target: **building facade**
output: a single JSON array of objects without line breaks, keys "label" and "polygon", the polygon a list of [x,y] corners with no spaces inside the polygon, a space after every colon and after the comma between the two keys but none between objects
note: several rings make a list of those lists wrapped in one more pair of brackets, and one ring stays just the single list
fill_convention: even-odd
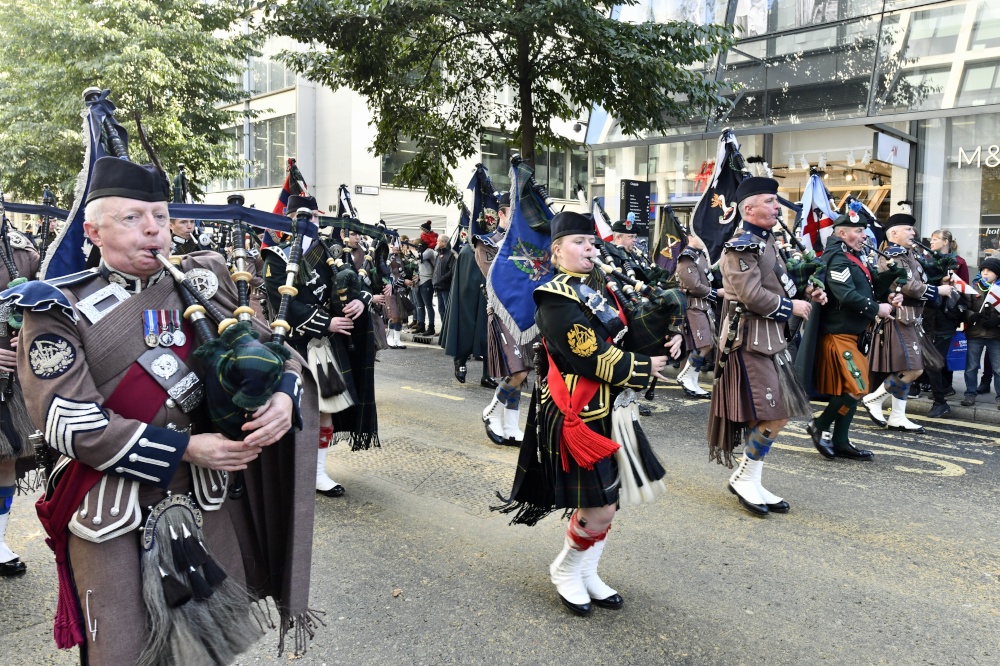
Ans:
[{"label": "building facade", "polygon": [[975,0],[650,0],[622,10],[621,20],[684,20],[735,25],[739,41],[715,63],[704,66],[704,75],[727,83],[733,106],[718,117],[693,119],[663,135],[622,136],[613,118],[595,108],[586,133],[590,151],[590,195],[606,197],[606,207],[613,218],[618,213],[616,192],[624,178],[649,182],[653,203],[671,203],[676,212],[689,215],[711,173],[719,135],[724,128],[733,128],[745,157],[762,157],[773,169],[785,197],[798,201],[812,166],[819,169],[837,205],[850,193],[867,203],[883,219],[898,210],[899,201],[912,201],[922,237],[942,227],[953,232],[963,257],[974,267],[1000,244],[1000,3]]},{"label": "building facade", "polygon": [[[242,108],[256,112],[256,117],[228,130],[232,136],[232,154],[242,159],[247,167],[242,178],[210,182],[205,203],[224,203],[228,195],[237,192],[245,195],[247,204],[271,211],[284,184],[286,159],[293,156],[322,210],[336,211],[340,184],[347,185],[361,221],[373,223],[383,219],[388,226],[412,237],[418,236],[419,225],[429,219],[438,233],[453,233],[460,217],[460,209],[428,203],[424,191],[393,187],[392,178],[412,152],[412,144],[404,138],[393,155],[374,155],[370,150],[375,134],[367,104],[361,96],[345,88],[334,91],[296,75],[276,60],[277,52],[296,47],[291,40],[278,38],[268,41],[260,58],[252,59],[243,78],[247,98]],[[588,155],[581,145],[578,149],[556,150],[536,149],[536,179],[547,187],[558,207],[577,203],[575,192],[587,184]],[[479,154],[459,165],[453,172],[453,182],[461,189],[469,182],[476,164],[481,162],[487,167],[495,186],[502,191],[509,186],[508,170],[511,151],[503,134],[487,130],[482,135]],[[582,125],[571,123],[559,123],[564,135],[583,140]],[[515,104],[511,90],[498,90],[498,103]],[[471,193],[467,193],[466,202],[471,209]]]}]

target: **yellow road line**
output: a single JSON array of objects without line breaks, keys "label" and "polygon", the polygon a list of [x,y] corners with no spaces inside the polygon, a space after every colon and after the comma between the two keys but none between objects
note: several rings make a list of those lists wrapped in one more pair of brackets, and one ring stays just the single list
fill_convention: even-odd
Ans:
[{"label": "yellow road line", "polygon": [[440,393],[419,389],[408,386],[401,386],[402,389],[419,393],[455,401],[464,401],[464,398]]}]

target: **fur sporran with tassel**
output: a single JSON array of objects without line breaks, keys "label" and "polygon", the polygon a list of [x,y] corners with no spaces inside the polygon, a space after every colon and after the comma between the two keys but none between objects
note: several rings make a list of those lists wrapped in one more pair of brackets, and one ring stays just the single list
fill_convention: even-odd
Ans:
[{"label": "fur sporran with tassel", "polygon": [[202,530],[203,520],[201,511],[188,495],[168,493],[168,497],[155,506],[147,519],[143,533],[142,574],[143,597],[148,612],[150,634],[138,663],[143,666],[175,664],[212,666],[232,663],[238,655],[250,647],[263,633],[260,624],[252,618],[248,593],[242,585],[232,580],[217,563],[206,546]]},{"label": "fur sporran with tassel", "polygon": [[619,498],[620,504],[638,504],[651,502],[666,491],[666,486],[662,479],[665,475],[664,469],[652,450],[651,446],[640,425],[635,393],[629,388],[616,398],[612,416],[612,439],[620,445],[618,450],[614,453],[618,469]]}]

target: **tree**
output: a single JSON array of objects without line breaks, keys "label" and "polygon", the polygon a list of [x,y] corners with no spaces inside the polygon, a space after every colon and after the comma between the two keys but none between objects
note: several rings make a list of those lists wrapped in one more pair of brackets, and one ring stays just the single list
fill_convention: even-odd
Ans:
[{"label": "tree", "polygon": [[[332,88],[349,87],[366,97],[377,131],[372,151],[390,155],[404,137],[417,142],[416,156],[399,171],[397,184],[427,188],[429,200],[443,204],[459,196],[449,177],[459,160],[475,154],[484,125],[512,131],[523,158],[533,165],[535,145],[566,146],[568,142],[549,128],[552,119],[572,119],[577,111],[596,103],[618,118],[623,132],[632,135],[643,130],[666,131],[674,122],[712,111],[727,103],[718,85],[693,65],[712,62],[718,52],[732,43],[732,30],[724,26],[699,26],[685,22],[627,24],[610,18],[612,4],[635,4],[638,0],[611,3],[579,0],[272,0],[267,9],[268,29],[314,47],[282,56],[298,73]],[[498,107],[494,92],[507,83],[517,91],[517,107]]]},{"label": "tree", "polygon": [[208,180],[240,174],[243,166],[228,153],[229,136],[222,130],[242,120],[240,114],[218,108],[245,98],[240,76],[261,38],[244,27],[251,14],[244,0],[103,0],[23,0],[0,3],[0,164],[4,186],[16,197],[29,202],[39,199],[44,182],[50,184],[61,206],[68,207],[83,159],[81,131],[82,90],[90,86],[111,89],[119,120],[129,132],[131,154],[138,161],[147,161],[139,141],[135,121],[140,119],[153,147],[171,179],[179,163],[185,163],[193,196],[199,196]]}]

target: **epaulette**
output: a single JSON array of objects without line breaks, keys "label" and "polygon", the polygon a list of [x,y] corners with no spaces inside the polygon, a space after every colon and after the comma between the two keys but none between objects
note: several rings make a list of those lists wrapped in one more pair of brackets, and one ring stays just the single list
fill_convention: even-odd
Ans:
[{"label": "epaulette", "polygon": [[700,251],[696,249],[691,246],[686,246],[684,250],[680,253],[680,257],[688,257],[696,261],[702,256]]},{"label": "epaulette", "polygon": [[26,282],[6,290],[0,294],[0,302],[9,304],[11,308],[23,311],[42,312],[57,308],[73,322],[77,322],[79,318],[75,309],[70,303],[67,297],[59,288],[48,282],[35,280]]},{"label": "epaulette", "polygon": [[56,287],[66,287],[76,285],[98,276],[100,271],[96,268],[92,268],[81,271],[56,278],[45,280],[46,284]]},{"label": "epaulette", "polygon": [[290,254],[290,247],[286,246],[282,246],[269,246],[261,249],[261,256],[265,258],[268,256],[272,256],[279,259],[287,264]]},{"label": "epaulette", "polygon": [[499,248],[502,237],[500,239],[496,239],[496,231],[490,234],[476,235],[472,237],[488,247]]},{"label": "epaulette", "polygon": [[902,255],[906,254],[907,250],[901,246],[890,246],[885,251],[888,255],[893,257]]},{"label": "epaulette", "polygon": [[764,247],[758,238],[748,231],[739,236],[732,239],[724,244],[725,249],[738,252],[755,251],[759,252]]},{"label": "epaulette", "polygon": [[556,275],[554,278],[545,284],[538,287],[534,290],[534,294],[553,294],[564,297],[576,302],[581,302],[576,292],[567,282],[572,276],[562,273]]}]

